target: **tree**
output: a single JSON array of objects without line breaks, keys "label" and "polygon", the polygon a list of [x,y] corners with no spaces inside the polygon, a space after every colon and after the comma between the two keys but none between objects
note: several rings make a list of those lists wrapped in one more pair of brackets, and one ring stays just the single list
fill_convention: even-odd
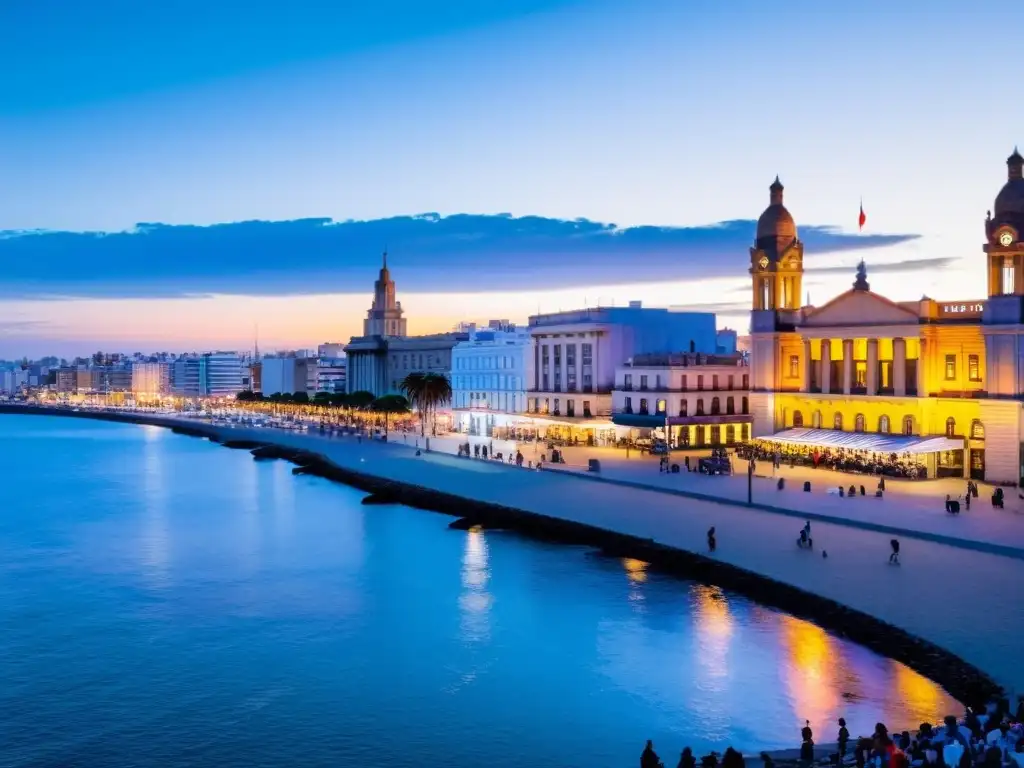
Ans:
[{"label": "tree", "polygon": [[[416,372],[407,375],[400,386],[420,413],[421,425],[421,435],[425,435],[425,426],[426,420],[434,415],[438,407],[442,406],[451,401],[452,393],[451,384],[447,377],[441,374]],[[432,434],[435,429],[432,423]]]},{"label": "tree", "polygon": [[383,414],[384,418],[385,432],[385,438],[387,438],[389,431],[389,420],[392,415],[408,414],[410,410],[408,399],[400,395],[385,395],[376,399],[372,402],[370,407],[374,412]]},{"label": "tree", "polygon": [[309,404],[309,397],[307,391],[297,391],[290,396],[290,401],[297,404]]},{"label": "tree", "polygon": [[400,384],[399,387],[408,399],[411,404],[419,413],[421,425],[421,435],[425,434],[424,429],[426,414],[423,398],[425,388],[424,384],[425,374],[421,372],[414,372],[407,375]]},{"label": "tree", "polygon": [[371,405],[376,398],[370,391],[357,391],[348,395],[345,400],[345,404],[350,408],[355,409],[363,409]]},{"label": "tree", "polygon": [[251,402],[261,400],[262,396],[259,394],[255,393],[251,390],[246,390],[236,393],[236,400],[240,402]]}]

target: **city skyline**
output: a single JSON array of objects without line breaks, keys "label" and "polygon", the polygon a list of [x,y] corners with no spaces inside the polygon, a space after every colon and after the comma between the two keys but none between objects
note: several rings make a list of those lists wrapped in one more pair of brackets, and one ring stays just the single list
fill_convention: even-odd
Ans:
[{"label": "city skyline", "polygon": [[[727,15],[710,4],[526,2],[448,5],[449,15],[414,9],[387,19],[373,11],[278,9],[259,3],[244,21],[215,4],[209,14],[159,20],[108,0],[80,20],[72,10],[54,24],[27,6],[0,12],[5,27],[19,31],[0,58],[10,77],[0,89],[0,250],[8,266],[0,295],[0,357],[85,354],[96,349],[248,348],[257,322],[266,347],[301,347],[358,334],[380,250],[389,247],[411,334],[443,330],[464,319],[511,318],[609,301],[710,309],[743,332],[749,291],[744,260],[771,181],[778,173],[807,250],[807,289],[827,298],[850,286],[856,261],[866,258],[874,287],[893,298],[984,299],[983,218],[1005,177],[1004,159],[1024,137],[1024,107],[1000,94],[1013,92],[1012,75],[990,37],[989,17],[1011,26],[1024,12],[1007,1],[981,19],[948,2],[894,9],[876,2],[826,12],[799,1],[780,13],[742,2]],[[213,236],[256,219],[293,234],[296,220],[325,219],[393,222],[338,253],[336,270],[327,251],[289,233],[251,262],[206,259],[220,273],[191,269],[182,253],[217,253]],[[189,248],[120,258],[115,237],[47,235],[21,231],[135,233],[139,222],[164,222],[197,238]],[[455,235],[510,249],[451,248],[451,232],[431,243],[403,234],[395,219],[435,210],[441,222],[469,224]],[[579,249],[579,218],[594,231],[611,222],[634,237],[622,250]],[[523,218],[544,230],[546,251],[491,229]],[[860,198],[868,216],[863,235],[856,231]]]}]

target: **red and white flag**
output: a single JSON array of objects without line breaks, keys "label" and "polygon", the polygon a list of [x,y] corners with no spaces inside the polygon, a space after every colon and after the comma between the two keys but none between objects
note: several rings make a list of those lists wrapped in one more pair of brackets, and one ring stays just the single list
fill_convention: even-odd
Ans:
[{"label": "red and white flag", "polygon": [[863,204],[861,200],[860,207],[859,216],[858,220],[859,230],[862,230],[866,222],[866,216],[863,208]]}]

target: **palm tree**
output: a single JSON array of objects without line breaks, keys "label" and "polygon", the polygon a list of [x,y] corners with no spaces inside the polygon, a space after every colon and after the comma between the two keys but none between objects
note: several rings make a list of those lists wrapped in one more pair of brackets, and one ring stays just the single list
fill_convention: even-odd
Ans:
[{"label": "palm tree", "polygon": [[450,402],[452,397],[452,388],[449,380],[444,374],[427,373],[423,375],[421,400],[427,411],[431,416],[432,426],[432,434],[436,434],[436,411],[439,406],[443,406]]},{"label": "palm tree", "polygon": [[409,402],[419,413],[421,424],[421,435],[425,434],[423,431],[425,419],[425,413],[423,399],[425,374],[418,372],[414,372],[409,374],[404,378],[399,387],[405,395]]}]

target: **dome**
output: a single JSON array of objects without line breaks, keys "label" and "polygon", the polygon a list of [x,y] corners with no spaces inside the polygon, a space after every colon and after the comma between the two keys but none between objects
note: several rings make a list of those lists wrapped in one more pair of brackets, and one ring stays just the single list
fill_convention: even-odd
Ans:
[{"label": "dome", "polygon": [[776,244],[786,245],[796,239],[797,235],[795,222],[792,216],[783,204],[783,194],[784,188],[777,176],[770,188],[770,204],[758,219],[756,237],[759,247],[763,242],[772,241]]},{"label": "dome", "polygon": [[999,218],[1008,214],[1015,215],[1024,215],[1024,159],[1015,147],[1013,154],[1007,159],[1008,175],[1008,180],[996,197],[994,208],[995,217]]}]

